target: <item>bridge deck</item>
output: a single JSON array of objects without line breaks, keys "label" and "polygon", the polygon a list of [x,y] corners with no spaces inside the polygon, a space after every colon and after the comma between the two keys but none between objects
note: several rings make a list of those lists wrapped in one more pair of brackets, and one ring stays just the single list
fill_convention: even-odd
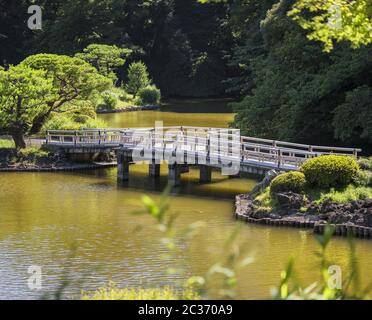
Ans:
[{"label": "bridge deck", "polygon": [[306,159],[319,156],[323,154],[331,154],[350,155],[356,157],[360,149],[308,145],[281,141],[242,136],[239,129],[230,129],[179,126],[175,127],[105,129],[89,129],[77,131],[60,130],[54,131],[47,131],[46,138],[46,144],[64,149],[68,152],[83,152],[96,151],[102,149],[116,149],[120,151],[129,151],[138,157],[133,161],[153,161],[159,159],[177,163],[194,164],[205,164],[211,166],[222,167],[237,164],[241,167],[240,171],[250,171],[246,168],[252,167],[261,168],[267,170],[275,168],[282,170],[296,170]]}]

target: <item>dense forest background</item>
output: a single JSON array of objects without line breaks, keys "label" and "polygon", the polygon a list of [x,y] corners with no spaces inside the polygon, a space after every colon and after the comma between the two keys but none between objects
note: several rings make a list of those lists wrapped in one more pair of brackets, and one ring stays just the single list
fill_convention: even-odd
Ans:
[{"label": "dense forest background", "polygon": [[[296,0],[233,0],[215,3],[200,3],[195,0],[49,0],[27,1],[0,0],[0,61],[3,66],[18,63],[31,54],[40,53],[54,53],[70,55],[80,52],[91,43],[109,44],[133,50],[125,65],[141,59],[148,66],[151,77],[166,97],[233,97],[237,102],[232,105],[237,113],[233,125],[251,135],[309,143],[359,146],[371,151],[372,141],[371,82],[372,64],[371,45],[363,45],[353,49],[348,42],[337,42],[331,52],[325,52],[323,43],[309,40],[304,29],[287,14]],[[27,8],[34,3],[43,7],[43,29],[32,31],[27,28]],[[125,66],[118,71],[119,81],[127,78]]]}]

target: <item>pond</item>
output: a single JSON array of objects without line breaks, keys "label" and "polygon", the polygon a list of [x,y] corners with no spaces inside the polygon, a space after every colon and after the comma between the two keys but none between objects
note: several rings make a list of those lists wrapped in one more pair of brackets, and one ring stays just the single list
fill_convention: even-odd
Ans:
[{"label": "pond", "polygon": [[[160,242],[160,235],[150,217],[132,214],[141,208],[141,197],[145,193],[157,199],[166,184],[167,168],[162,166],[160,180],[153,184],[147,177],[148,168],[144,165],[135,165],[130,167],[131,175],[128,187],[117,185],[115,168],[103,170],[68,173],[0,173],[0,299],[16,298],[33,299],[56,291],[63,278],[68,280],[65,297],[77,297],[82,290],[93,290],[105,285],[112,279],[119,287],[136,286],[151,287],[165,285],[179,285],[188,275],[202,275],[223,256],[225,241],[235,228],[235,222],[232,216],[234,195],[251,190],[257,181],[253,179],[229,179],[214,171],[212,184],[198,184],[198,172],[195,168],[182,175],[182,185],[173,191],[171,210],[178,213],[177,228],[183,228],[197,221],[205,221],[204,225],[194,239],[179,250],[176,255],[164,258],[167,252]],[[278,284],[281,271],[291,256],[296,258],[297,277],[305,284],[310,284],[318,278],[318,262],[315,253],[318,249],[313,233],[306,230],[279,228],[245,224],[241,229],[239,240],[248,253],[254,256],[255,262],[239,272],[238,297],[243,299],[270,298],[270,288]],[[113,127],[152,126],[155,120],[163,120],[165,125],[182,125],[226,127],[234,117],[226,101],[202,101],[170,102],[160,111],[149,111],[101,115]],[[364,283],[372,281],[371,269],[372,259],[372,241],[356,240],[356,248]],[[329,258],[342,266],[346,276],[347,268],[348,247],[346,239],[334,238],[329,249]],[[42,291],[28,289],[28,268],[33,265],[42,267]],[[165,274],[169,266],[184,269],[184,275]]]}]

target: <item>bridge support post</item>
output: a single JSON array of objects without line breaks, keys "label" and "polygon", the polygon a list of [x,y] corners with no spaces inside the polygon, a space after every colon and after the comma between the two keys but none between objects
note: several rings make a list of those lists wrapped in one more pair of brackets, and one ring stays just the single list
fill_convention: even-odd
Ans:
[{"label": "bridge support post", "polygon": [[240,173],[236,174],[230,175],[227,177],[230,179],[239,178],[240,177]]},{"label": "bridge support post", "polygon": [[129,179],[129,170],[130,158],[128,154],[124,152],[122,153],[118,153],[117,158],[118,163],[117,168],[117,179],[121,181],[128,181]]},{"label": "bridge support post", "polygon": [[189,166],[186,164],[182,165],[180,165],[180,172],[183,173],[188,173],[189,171]]},{"label": "bridge support post", "polygon": [[212,180],[212,167],[205,165],[200,165],[200,177],[199,179],[200,183],[210,183]]},{"label": "bridge support post", "polygon": [[181,166],[177,164],[168,164],[168,182],[174,186],[179,186],[181,182]]},{"label": "bridge support post", "polygon": [[160,175],[160,164],[152,163],[150,163],[149,166],[149,177],[152,178],[158,178]]}]

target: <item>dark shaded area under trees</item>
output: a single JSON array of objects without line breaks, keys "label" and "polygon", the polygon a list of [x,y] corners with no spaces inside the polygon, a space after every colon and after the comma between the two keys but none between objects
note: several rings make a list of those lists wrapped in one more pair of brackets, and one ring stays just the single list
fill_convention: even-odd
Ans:
[{"label": "dark shaded area under trees", "polygon": [[370,152],[372,148],[371,76],[372,64],[371,45],[352,49],[347,42],[338,42],[330,53],[324,52],[322,43],[311,41],[305,37],[307,33],[287,14],[295,0],[231,0],[224,3],[199,3],[195,0],[108,0],[96,1],[74,0],[41,0],[36,3],[43,8],[43,31],[31,31],[27,27],[29,1],[0,0],[0,60],[2,65],[17,64],[29,55],[41,52],[74,55],[93,43],[109,44],[134,50],[124,66],[118,70],[119,81],[126,80],[126,69],[131,62],[141,60],[145,62],[152,78],[165,97],[194,97],[231,96],[237,99],[233,109],[238,112],[233,126],[243,129],[244,134],[316,144],[330,144],[362,147]]}]

